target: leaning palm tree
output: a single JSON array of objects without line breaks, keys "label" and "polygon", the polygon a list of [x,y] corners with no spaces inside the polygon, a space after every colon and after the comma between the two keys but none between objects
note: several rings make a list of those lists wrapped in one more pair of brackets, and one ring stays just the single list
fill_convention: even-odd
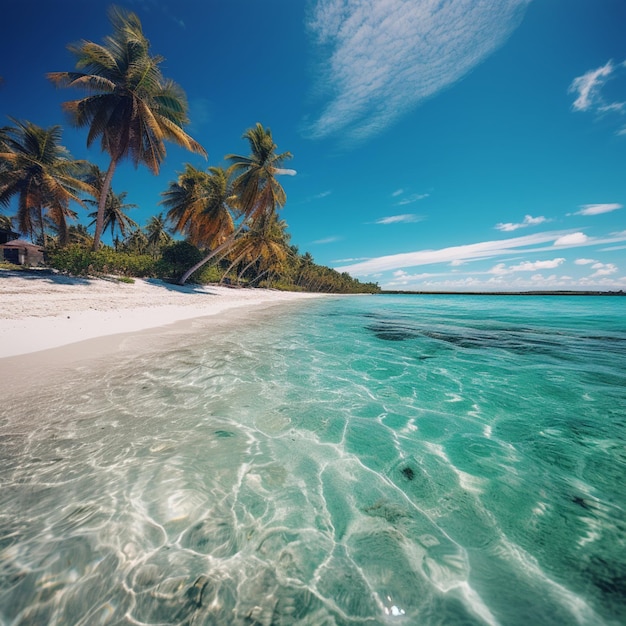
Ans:
[{"label": "leaning palm tree", "polygon": [[103,45],[87,41],[68,47],[77,59],[77,72],[51,72],[47,77],[58,86],[79,88],[89,92],[85,98],[66,102],[63,106],[77,127],[89,127],[87,146],[100,137],[102,150],[110,155],[110,160],[99,201],[94,239],[94,250],[98,248],[103,229],[106,199],[116,167],[124,158],[130,158],[136,167],[142,162],[156,175],[166,154],[165,140],[171,141],[191,151],[206,155],[204,148],[183,130],[183,125],[188,122],[187,114],[188,106],[184,92],[177,84],[164,78],[159,67],[164,58],[150,55],[149,42],[143,33],[140,19],[133,13],[113,7],[110,12],[113,34],[106,37]]},{"label": "leaning palm tree", "polygon": [[251,268],[256,264],[259,271],[283,262],[288,258],[290,251],[288,246],[289,236],[286,232],[286,222],[277,218],[276,214],[261,217],[253,227],[246,230],[238,237],[229,250],[230,265],[224,274],[224,278],[236,265],[242,266],[237,275],[239,279]]},{"label": "leaning palm tree", "polygon": [[231,188],[232,190],[231,203],[235,208],[241,221],[239,227],[231,236],[185,273],[179,283],[184,284],[190,275],[218,254],[222,253],[232,245],[240,231],[246,226],[252,229],[259,220],[269,217],[286,203],[286,193],[276,178],[278,174],[294,175],[296,171],[282,168],[283,162],[292,156],[289,152],[278,154],[270,130],[258,123],[242,135],[249,143],[251,153],[248,157],[231,154],[225,157],[231,164],[227,172],[232,178]]},{"label": "leaning palm tree", "polygon": [[167,218],[172,225],[175,232],[183,233],[192,245],[216,249],[227,241],[234,231],[233,209],[231,205],[233,201],[226,171],[220,167],[209,167],[207,171],[200,170],[187,163],[184,172],[179,175],[177,180],[170,183],[168,189],[163,194],[161,204],[168,209]]},{"label": "leaning palm tree", "polygon": [[[127,231],[138,227],[138,224],[127,215],[126,211],[133,208],[137,208],[138,205],[124,202],[127,192],[123,192],[116,194],[109,188],[105,205],[102,232],[110,231],[112,239],[115,239],[115,230],[117,229],[122,237],[126,237]],[[98,212],[94,211],[88,215],[92,220],[89,226],[93,226],[97,221],[97,216]],[[98,206],[99,202],[94,200],[85,200],[87,203]]]},{"label": "leaning palm tree", "polygon": [[60,144],[61,136],[61,126],[42,128],[30,122],[23,122],[12,119],[14,126],[1,129],[3,151],[0,155],[0,204],[8,205],[13,197],[17,198],[17,221],[19,230],[34,239],[37,232],[45,244],[45,215],[55,224],[61,243],[65,243],[67,236],[67,220],[75,218],[76,214],[68,207],[71,200],[83,205],[78,193],[92,191],[92,186],[80,179],[86,162],[74,160],[66,148]]}]

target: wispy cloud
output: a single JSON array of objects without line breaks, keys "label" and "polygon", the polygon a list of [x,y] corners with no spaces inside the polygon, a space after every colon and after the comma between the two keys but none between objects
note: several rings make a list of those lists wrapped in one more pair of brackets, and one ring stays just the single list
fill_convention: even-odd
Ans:
[{"label": "wispy cloud", "polygon": [[487,2],[460,0],[442,2],[393,0],[317,0],[309,17],[308,27],[320,49],[320,67],[324,68],[319,81],[331,95],[330,100],[308,130],[313,138],[322,138],[341,131],[348,140],[363,140],[380,132],[409,109],[457,81],[504,43],[510,34],[519,23],[530,0],[491,0]]},{"label": "wispy cloud", "polygon": [[334,261],[332,262],[334,263],[342,263],[357,262],[366,260],[370,257],[356,257],[358,258],[354,258],[338,259]]},{"label": "wispy cloud", "polygon": [[601,91],[603,86],[614,72],[614,66],[611,60],[607,64],[594,70],[591,70],[580,76],[574,79],[569,88],[569,93],[573,93],[577,96],[572,106],[577,111],[588,111],[591,109],[596,109],[602,101]]},{"label": "wispy cloud", "polygon": [[328,237],[313,241],[312,244],[316,244],[321,245],[333,243],[337,242],[342,240],[342,237],[336,236],[331,236],[329,237]]},{"label": "wispy cloud", "polygon": [[453,264],[457,266],[467,262],[512,255],[534,254],[544,252],[555,253],[555,247],[568,248],[585,247],[619,243],[626,240],[626,233],[615,233],[607,237],[589,237],[582,232],[562,231],[550,231],[507,239],[475,243],[434,250],[423,250],[372,258],[365,261],[335,268],[357,276],[369,276],[382,272],[440,263]]},{"label": "wispy cloud", "polygon": [[399,200],[396,204],[398,206],[405,206],[419,201],[429,197],[430,194],[426,193],[421,194],[412,194],[406,197]]},{"label": "wispy cloud", "polygon": [[597,215],[614,211],[622,208],[622,205],[617,203],[609,203],[607,204],[591,204],[583,205],[579,211],[573,214],[576,215],[582,215],[586,216]]},{"label": "wispy cloud", "polygon": [[328,190],[317,194],[313,196],[313,199],[322,199],[329,196],[333,192],[330,190]]},{"label": "wispy cloud", "polygon": [[556,241],[570,233],[566,231],[552,231],[508,239],[483,242],[445,248],[437,250],[423,250],[374,258],[364,262],[337,268],[355,275],[370,275],[377,272],[394,270],[431,264],[455,262],[457,264],[464,261],[490,258],[500,256],[519,253],[520,249]]},{"label": "wispy cloud", "polygon": [[578,265],[587,265],[597,263],[597,261],[593,259],[582,258],[574,260],[576,261],[573,262]]},{"label": "wispy cloud", "polygon": [[[569,92],[575,94],[576,98],[572,105],[573,111],[594,113],[599,115],[610,114],[616,114],[620,116],[626,115],[626,101],[608,101],[606,97],[606,84],[610,81],[617,80],[623,83],[626,78],[626,61],[617,64],[610,60],[605,65],[590,71],[574,79],[569,88]],[[619,135],[626,134],[626,126],[617,131]]]},{"label": "wispy cloud", "polygon": [[403,194],[404,193],[404,189],[397,189],[399,190],[395,190],[391,195],[393,197],[397,197]]},{"label": "wispy cloud", "polygon": [[505,232],[511,232],[519,229],[541,224],[550,220],[542,216],[537,217],[533,217],[529,215],[526,215],[522,223],[500,223],[495,226],[496,229]]},{"label": "wispy cloud", "polygon": [[412,214],[400,214],[402,215],[397,215],[385,217],[379,219],[374,222],[376,224],[383,224],[383,225],[399,223],[413,223],[423,221],[423,216]]},{"label": "wispy cloud", "polygon": [[289,206],[293,206],[303,204],[307,204],[319,200],[326,198],[332,194],[332,190],[328,190],[312,195],[306,197],[302,199],[295,202],[291,202]]}]

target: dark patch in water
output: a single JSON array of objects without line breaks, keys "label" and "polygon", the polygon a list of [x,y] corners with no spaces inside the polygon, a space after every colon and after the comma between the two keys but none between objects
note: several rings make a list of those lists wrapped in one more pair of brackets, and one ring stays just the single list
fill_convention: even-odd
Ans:
[{"label": "dark patch in water", "polygon": [[374,504],[363,509],[363,512],[372,517],[380,517],[392,524],[397,524],[401,519],[410,517],[410,513],[405,509],[385,500],[379,500]]},{"label": "dark patch in water", "polygon": [[407,480],[411,481],[415,478],[415,473],[412,468],[407,466],[407,467],[402,468],[401,472],[402,474]]},{"label": "dark patch in water", "polygon": [[589,576],[594,585],[605,594],[619,597],[623,602],[626,598],[626,576],[623,565],[615,563],[610,563],[601,557],[595,556],[590,559],[589,565],[583,569]]},{"label": "dark patch in water", "polygon": [[579,496],[573,496],[571,499],[572,502],[584,509],[590,511],[594,509],[585,499]]},{"label": "dark patch in water", "polygon": [[575,337],[561,337],[538,330],[519,327],[511,328],[502,328],[496,327],[483,329],[468,327],[455,327],[436,329],[421,327],[417,325],[412,325],[409,320],[387,319],[378,318],[376,322],[365,326],[366,330],[372,332],[378,339],[397,342],[414,339],[425,338],[455,346],[464,349],[491,349],[498,348],[519,354],[538,355],[546,355],[562,359],[569,358],[567,347]]},{"label": "dark patch in water", "polygon": [[216,432],[215,430],[215,435],[220,438],[226,438],[233,437],[236,435],[235,434],[229,431],[223,430],[217,430]]},{"label": "dark patch in water", "polygon": [[205,590],[209,583],[209,580],[205,575],[200,575],[193,584],[193,585],[189,587],[186,593],[187,600],[193,605],[197,608],[202,606],[202,597]]}]

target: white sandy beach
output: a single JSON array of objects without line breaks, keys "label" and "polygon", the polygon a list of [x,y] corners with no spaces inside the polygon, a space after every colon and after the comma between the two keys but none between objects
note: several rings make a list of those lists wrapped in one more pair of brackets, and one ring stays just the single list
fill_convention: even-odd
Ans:
[{"label": "white sandy beach", "polygon": [[0,272],[0,358],[32,353],[89,339],[122,333],[140,331],[194,318],[222,314],[227,311],[244,307],[259,307],[317,297],[321,295],[254,289],[239,289],[216,286],[176,286],[156,280],[135,279],[133,285],[112,280],[73,278],[57,274]]}]

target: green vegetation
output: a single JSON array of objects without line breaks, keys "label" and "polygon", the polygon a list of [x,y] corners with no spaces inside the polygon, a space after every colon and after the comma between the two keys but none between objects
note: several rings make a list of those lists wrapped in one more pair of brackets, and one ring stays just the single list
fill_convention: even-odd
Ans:
[{"label": "green vegetation", "polygon": [[[270,129],[259,123],[242,134],[249,147],[249,155],[228,154],[223,158],[229,167],[209,166],[205,171],[186,163],[175,181],[170,181],[161,196],[164,212],[153,215],[143,228],[126,214],[137,205],[125,203],[127,192],[115,193],[111,184],[116,167],[124,158],[146,166],[157,175],[165,153],[165,140],[206,156],[205,149],[184,131],[188,108],[184,92],[177,84],[164,78],[159,68],[164,58],[150,54],[150,46],[136,14],[113,8],[109,14],[114,31],[100,45],[86,40],[69,48],[76,58],[76,72],[50,72],[47,77],[57,86],[83,89],[87,96],[64,103],[63,108],[77,127],[87,128],[87,147],[97,140],[110,159],[106,173],[90,162],[75,160],[61,144],[61,126],[42,128],[30,123],[11,119],[12,125],[0,128],[0,206],[8,209],[13,201],[18,205],[15,216],[0,214],[0,228],[16,230],[44,247],[49,266],[76,275],[116,275],[124,282],[132,282],[132,277],[155,277],[182,284],[187,281],[334,293],[378,293],[378,284],[363,284],[346,274],[315,264],[312,256],[291,245],[286,223],[278,216],[287,199],[278,177],[296,173],[283,167],[291,153],[279,153]],[[84,209],[91,204],[90,224],[72,223],[79,213],[71,208],[72,201]],[[101,235],[109,231],[113,246],[101,245]]]}]

